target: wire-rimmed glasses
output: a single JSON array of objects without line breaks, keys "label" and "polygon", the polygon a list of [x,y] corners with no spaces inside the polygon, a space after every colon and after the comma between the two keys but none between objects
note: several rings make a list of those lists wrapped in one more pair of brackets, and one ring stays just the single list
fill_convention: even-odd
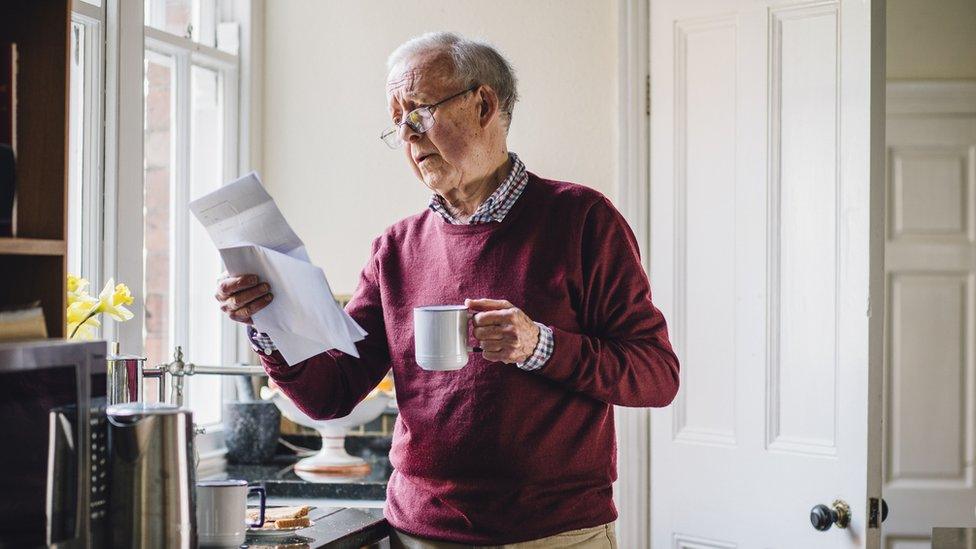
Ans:
[{"label": "wire-rimmed glasses", "polygon": [[431,104],[419,107],[406,114],[401,122],[396,122],[381,133],[380,138],[385,143],[392,149],[398,149],[403,143],[399,130],[402,125],[406,124],[410,129],[419,134],[427,132],[433,125],[435,120],[433,115],[435,108],[455,98],[475,90],[480,86],[476,85]]}]

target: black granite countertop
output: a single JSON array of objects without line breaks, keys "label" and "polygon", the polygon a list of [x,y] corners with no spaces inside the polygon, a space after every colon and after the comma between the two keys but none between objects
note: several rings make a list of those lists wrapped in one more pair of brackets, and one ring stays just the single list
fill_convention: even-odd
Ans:
[{"label": "black granite countertop", "polygon": [[[273,538],[248,536],[245,548],[291,548],[300,549],[335,548],[358,548],[378,541],[388,536],[389,528],[380,508],[362,508],[358,505],[334,506],[335,501],[329,502],[330,506],[320,506],[316,500],[327,499],[331,500],[380,501],[385,500],[387,482],[392,471],[388,456],[391,437],[346,436],[346,449],[350,454],[362,457],[370,464],[370,473],[355,477],[313,476],[295,470],[295,464],[301,457],[294,455],[279,454],[270,462],[262,464],[228,464],[221,470],[201,479],[242,479],[253,485],[264,485],[267,494],[269,506],[301,503],[313,506],[310,517],[314,525],[293,535]],[[306,447],[314,447],[316,440],[311,438],[307,440],[291,440]]]},{"label": "black granite countertop", "polygon": [[269,497],[348,499],[353,500],[385,500],[387,482],[392,471],[388,456],[391,437],[370,437],[346,436],[346,448],[349,453],[364,458],[370,465],[370,472],[364,476],[342,477],[296,472],[294,466],[300,457],[293,455],[277,455],[271,462],[257,465],[227,464],[224,470],[206,477],[216,479],[232,478],[246,480],[250,484],[263,484]]},{"label": "black granite countertop", "polygon": [[326,548],[333,549],[360,548],[382,540],[389,536],[389,527],[380,509],[364,509],[324,507],[312,509],[309,515],[313,525],[292,535],[273,537],[248,535],[242,548],[255,549],[285,549],[315,549]]},{"label": "black granite countertop", "polygon": [[294,471],[295,458],[276,458],[275,462],[258,465],[240,465],[228,464],[223,472],[213,475],[208,478],[229,478],[246,480],[250,485],[263,485],[269,497],[348,499],[353,500],[384,500],[386,496],[386,485],[392,470],[388,458],[379,457],[367,460],[371,466],[371,471],[367,476],[355,477],[313,476],[312,474]]}]

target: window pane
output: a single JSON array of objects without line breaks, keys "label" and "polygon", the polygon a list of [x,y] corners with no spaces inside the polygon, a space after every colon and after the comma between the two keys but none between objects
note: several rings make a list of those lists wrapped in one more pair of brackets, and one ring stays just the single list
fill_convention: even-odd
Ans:
[{"label": "window pane", "polygon": [[199,43],[214,47],[216,42],[215,38],[216,30],[216,0],[145,0],[145,24],[163,31],[182,37],[189,38]]},{"label": "window pane", "polygon": [[[170,198],[174,176],[173,145],[176,127],[174,120],[174,67],[172,58],[147,50],[145,66],[145,90],[144,137],[145,141],[144,176],[144,292],[145,306],[144,351],[150,365],[168,362],[172,344],[170,316],[172,308],[172,285],[170,269],[172,242]],[[147,394],[155,394],[155,390],[146,386]]]},{"label": "window pane", "polygon": [[84,159],[84,125],[85,43],[85,25],[72,21],[70,39],[69,123],[68,174],[68,249],[67,264],[68,272],[82,277],[90,273],[82,273],[82,260],[81,256],[82,244],[83,202],[82,198]]},{"label": "window pane", "polygon": [[[191,69],[190,184],[189,196],[193,199],[215,190],[223,181],[223,162],[224,156],[222,83],[218,72],[193,65]],[[189,229],[189,262],[188,345],[193,361],[200,364],[221,365],[221,314],[213,297],[217,278],[222,270],[219,256],[201,224],[191,219]],[[200,424],[218,423],[221,417],[221,376],[201,375],[192,378],[189,390],[189,405],[194,412],[195,421]]]},{"label": "window pane", "polygon": [[181,37],[189,37],[191,29],[193,8],[193,0],[145,0],[145,24]]}]

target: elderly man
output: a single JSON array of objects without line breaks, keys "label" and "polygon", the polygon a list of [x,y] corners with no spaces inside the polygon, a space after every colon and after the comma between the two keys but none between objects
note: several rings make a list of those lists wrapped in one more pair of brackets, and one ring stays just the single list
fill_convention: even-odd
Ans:
[{"label": "elderly man", "polygon": [[[393,368],[399,410],[390,458],[395,469],[389,481],[385,514],[391,525],[393,547],[448,547],[495,545],[546,547],[615,547],[612,483],[616,478],[613,406],[656,407],[669,405],[678,390],[678,362],[669,343],[665,320],[653,303],[636,242],[624,219],[603,195],[584,186],[544,179],[530,172],[505,144],[517,93],[511,65],[491,46],[448,33],[433,33],[409,40],[388,59],[387,95],[393,126],[380,136],[391,148],[403,147],[411,170],[433,193],[428,209],[391,225],[377,240],[346,311],[370,333],[358,346],[360,359],[332,350],[297,364],[286,364],[267,337],[249,331],[270,376],[310,417],[329,418],[345,416]],[[412,309],[417,306],[463,302],[473,314],[474,333],[483,351],[457,372],[431,372],[419,368],[414,359]],[[271,288],[251,275],[224,278],[216,296],[233,320],[245,323],[272,300]]]}]

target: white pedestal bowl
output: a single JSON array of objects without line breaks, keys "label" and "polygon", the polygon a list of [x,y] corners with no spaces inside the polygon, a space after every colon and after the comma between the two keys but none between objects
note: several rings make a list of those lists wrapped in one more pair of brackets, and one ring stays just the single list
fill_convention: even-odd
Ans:
[{"label": "white pedestal bowl", "polygon": [[360,477],[369,473],[371,467],[364,459],[348,454],[344,447],[344,439],[349,429],[368,423],[381,415],[392,398],[386,394],[379,392],[369,396],[354,407],[350,414],[344,417],[327,420],[314,420],[301,411],[287,396],[278,389],[264,387],[260,390],[262,399],[274,402],[284,416],[297,424],[314,429],[319,433],[323,440],[321,450],[315,455],[301,459],[295,465],[295,473],[302,477],[305,472],[319,481],[336,480],[351,477]]}]

